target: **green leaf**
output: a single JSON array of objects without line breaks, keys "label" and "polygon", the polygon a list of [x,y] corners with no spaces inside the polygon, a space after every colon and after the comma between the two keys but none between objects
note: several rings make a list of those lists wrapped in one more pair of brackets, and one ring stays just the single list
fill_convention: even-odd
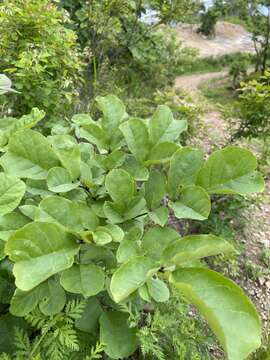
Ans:
[{"label": "green leaf", "polygon": [[139,196],[135,196],[128,204],[125,210],[124,217],[125,220],[130,220],[147,214],[147,210],[146,203],[145,199],[141,196],[137,195]]},{"label": "green leaf", "polygon": [[233,146],[228,147],[217,151],[211,154],[198,174],[197,183],[199,185],[206,189],[208,193],[219,194],[239,194],[243,195],[255,192],[261,192],[264,188],[264,182],[262,176],[254,172],[257,166],[257,161],[254,155],[250,151]]},{"label": "green leaf", "polygon": [[113,224],[107,224],[107,225],[100,227],[97,229],[101,229],[106,232],[111,236],[113,241],[116,242],[121,242],[123,239],[125,234],[121,227]]},{"label": "green leaf", "polygon": [[120,125],[120,129],[124,136],[128,147],[131,152],[135,157],[138,162],[142,162],[147,159],[149,151],[149,137],[147,127],[143,121],[139,119],[132,119],[125,122]]},{"label": "green leaf", "polygon": [[105,183],[105,187],[113,201],[117,203],[122,203],[126,204],[127,203],[131,200],[134,195],[135,191],[135,183],[133,178],[125,171],[121,169],[114,169],[106,176]]},{"label": "green leaf", "polygon": [[160,302],[165,302],[169,300],[170,294],[169,290],[167,286],[163,281],[158,278],[152,278],[147,281],[147,286],[149,294],[155,301]]},{"label": "green leaf", "polygon": [[173,210],[176,218],[181,219],[186,219],[203,220],[207,219],[210,213],[211,209],[211,205],[210,198],[207,192],[203,188],[196,186],[191,185],[183,188],[179,197],[179,201],[175,202],[170,202],[169,205]]},{"label": "green leaf", "polygon": [[110,288],[114,301],[118,303],[124,300],[146,282],[151,275],[156,271],[156,263],[149,258],[141,256],[142,257],[135,257],[131,259],[127,262],[120,266],[113,275],[111,280],[111,284]]},{"label": "green leaf", "polygon": [[97,294],[102,291],[104,287],[105,277],[103,270],[98,266],[90,264],[85,265],[74,265],[70,268],[64,271],[61,276],[60,280],[61,284],[65,290],[74,293],[82,294],[84,297],[88,297],[93,296]]},{"label": "green leaf", "polygon": [[151,171],[148,180],[145,182],[144,187],[144,196],[146,200],[148,208],[150,209],[154,209],[159,206],[161,201],[165,195],[166,193],[166,180],[165,176],[161,173],[156,171]]},{"label": "green leaf", "polygon": [[26,187],[25,186],[24,182],[20,180],[15,177],[7,175],[3,173],[0,173],[0,216],[7,214],[13,211],[19,204],[24,195]]},{"label": "green leaf", "polygon": [[39,306],[40,310],[44,315],[49,316],[55,315],[62,311],[63,307],[65,306],[66,300],[66,296],[65,292],[61,286],[60,285],[59,280],[58,280],[51,278],[49,280],[42,284],[42,286],[40,295]]},{"label": "green leaf", "polygon": [[103,311],[96,297],[90,297],[92,298],[88,298],[86,306],[80,318],[75,320],[75,327],[81,331],[94,334],[96,333],[99,323],[99,319]]},{"label": "green leaf", "polygon": [[138,290],[139,295],[143,300],[147,302],[151,302],[151,297],[148,290],[147,284],[145,284],[141,286]]},{"label": "green leaf", "polygon": [[61,167],[55,167],[51,169],[50,169],[48,173],[47,181],[48,189],[53,192],[58,193],[67,192],[78,187],[79,186],[79,182],[73,183],[70,175],[68,171],[65,169]]},{"label": "green leaf", "polygon": [[26,183],[26,191],[33,195],[39,195],[43,197],[46,196],[52,195],[52,192],[48,190],[47,183],[47,181],[43,180],[39,180],[27,179],[25,183]]},{"label": "green leaf", "polygon": [[126,156],[126,155],[123,151],[119,150],[114,150],[113,152],[107,155],[104,155],[101,159],[101,163],[105,170],[111,170],[115,168],[119,167],[124,163]]},{"label": "green leaf", "polygon": [[160,207],[149,213],[149,215],[150,219],[156,224],[162,227],[167,223],[169,214],[168,208],[164,207]]},{"label": "green leaf", "polygon": [[96,244],[100,246],[106,245],[107,244],[113,241],[112,237],[108,232],[100,230],[98,230],[93,233],[93,239]]},{"label": "green leaf", "polygon": [[124,218],[122,214],[122,206],[119,206],[119,204],[111,203],[113,202],[106,201],[103,208],[104,212],[105,215],[112,224],[116,224],[124,222],[125,219]]},{"label": "green leaf", "polygon": [[116,261],[114,253],[112,251],[105,247],[98,246],[91,244],[86,244],[81,246],[80,257],[80,263],[83,264],[90,264],[94,263],[99,264],[101,263],[108,268],[112,268],[116,266]]},{"label": "green leaf", "polygon": [[148,169],[139,163],[132,155],[128,155],[125,160],[124,164],[123,164],[122,168],[130,174],[135,180],[140,181],[146,181],[148,178],[149,174]]},{"label": "green leaf", "polygon": [[78,179],[80,175],[81,159],[80,146],[76,142],[76,141],[72,136],[68,135],[58,135],[49,137],[50,142],[53,146],[53,148],[59,159],[63,167],[67,169],[72,180]]},{"label": "green leaf", "polygon": [[[40,110],[36,108],[31,109],[31,113],[27,115],[23,115],[20,119],[15,119],[15,121],[7,125],[1,134],[1,138],[3,136],[2,142],[1,146],[6,145],[6,144],[11,136],[16,132],[20,130],[31,128],[35,125],[41,120],[45,117],[45,112]],[[5,122],[7,123],[6,119],[4,118]]]},{"label": "green leaf", "polygon": [[29,291],[23,291],[17,288],[11,300],[9,309],[10,313],[16,316],[23,317],[35,309],[38,304],[40,300],[40,295],[41,287],[39,286]]},{"label": "green leaf", "polygon": [[120,124],[123,120],[123,118],[127,116],[125,109],[125,105],[122,102],[117,96],[113,95],[108,95],[104,97],[99,96],[95,99],[97,103],[99,108],[102,112],[103,113],[102,122],[102,127],[110,136],[114,134],[114,132],[118,129]]},{"label": "green leaf", "polygon": [[194,148],[188,147],[184,147],[186,148],[179,149],[173,156],[170,163],[170,167],[168,177],[168,181],[169,187],[171,194],[175,197],[177,194],[179,186],[186,186],[194,184],[196,180],[199,171],[203,163],[203,153],[199,150]]},{"label": "green leaf", "polygon": [[48,170],[59,165],[59,162],[57,157],[46,138],[38,132],[28,129],[27,130],[19,131],[14,134],[9,141],[7,153],[1,157],[0,162],[5,171],[6,172],[18,177],[34,179],[46,179]]},{"label": "green leaf", "polygon": [[92,122],[93,120],[90,115],[86,114],[82,114],[84,113],[80,114],[77,114],[73,115],[73,117],[71,119],[72,122],[78,125],[86,125]]},{"label": "green leaf", "polygon": [[116,256],[119,263],[124,263],[131,259],[132,258],[137,256],[142,255],[141,252],[140,248],[137,242],[126,239],[122,241],[117,250]]},{"label": "green leaf", "polygon": [[30,221],[29,217],[25,216],[20,213],[18,213],[12,212],[14,213],[7,214],[1,217],[0,218],[0,239],[6,242],[9,238],[14,232],[16,230],[22,227],[28,223],[30,222]]},{"label": "green leaf", "polygon": [[87,140],[91,143],[97,146],[100,150],[104,149],[108,149],[109,145],[109,141],[105,131],[95,122],[93,121],[92,123],[87,125],[83,125],[83,128],[80,128],[80,137],[81,137]]},{"label": "green leaf", "polygon": [[192,235],[181,238],[175,241],[170,244],[165,248],[162,256],[162,260],[163,264],[170,265],[174,264],[178,265],[185,262],[194,260],[199,259],[204,257],[216,255],[222,253],[230,253],[234,252],[234,247],[222,238],[214,235],[208,234],[203,235],[199,234],[200,235]]},{"label": "green leaf", "polygon": [[154,227],[147,231],[144,235],[142,241],[142,247],[146,254],[152,258],[158,261],[160,261],[163,251],[167,246],[180,238],[179,234],[173,229],[168,227],[160,228],[162,227]]},{"label": "green leaf", "polygon": [[136,334],[137,328],[129,328],[128,323],[128,319],[129,315],[122,312],[112,311],[101,314],[100,320],[100,342],[105,345],[105,353],[112,359],[122,359],[127,358],[134,353],[138,345],[138,340]]},{"label": "green leaf", "polygon": [[151,143],[154,145],[161,142],[173,141],[177,140],[180,134],[187,129],[187,123],[185,120],[179,121],[174,120],[173,115],[170,108],[165,105],[160,105],[155,112],[150,120],[149,125],[149,134]]},{"label": "green leaf", "polygon": [[176,151],[180,148],[179,147],[178,145],[172,142],[164,142],[158,144],[152,148],[148,156],[146,161],[144,163],[145,167],[146,166],[157,164],[160,164],[168,162]]},{"label": "green leaf", "polygon": [[243,360],[247,358],[249,354],[259,347],[261,342],[261,328],[259,318],[254,306],[239,287],[231,281],[216,272],[207,269],[199,268],[182,268],[172,273],[172,281],[175,287],[189,300],[196,306],[205,317],[227,353],[228,360]]},{"label": "green leaf", "polygon": [[74,259],[74,255],[79,251],[79,247],[76,243],[76,238],[66,232],[56,224],[35,222],[26,225],[22,228],[16,231],[9,239],[6,245],[6,252],[10,259],[15,262],[13,273],[16,279],[16,286],[20,289],[24,291],[30,290],[51,276],[72,266]]},{"label": "green leaf", "polygon": [[84,203],[80,202],[71,201],[62,197],[56,196],[52,196],[46,198],[40,202],[40,209],[44,211],[52,219],[63,226],[67,229],[71,231],[80,232],[84,230],[89,230],[94,231],[98,225],[98,219],[93,210]]}]

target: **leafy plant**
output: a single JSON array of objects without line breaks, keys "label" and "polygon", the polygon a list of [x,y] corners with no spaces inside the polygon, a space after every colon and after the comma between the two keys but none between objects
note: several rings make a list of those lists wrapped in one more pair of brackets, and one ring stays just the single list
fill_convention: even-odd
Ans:
[{"label": "leafy plant", "polygon": [[[184,18],[190,14],[196,6],[197,0],[155,0],[151,1],[131,0],[94,0],[90,1],[78,0],[62,0],[58,2],[60,7],[68,11],[72,21],[71,26],[77,33],[79,42],[88,65],[88,80],[84,94],[87,102],[96,95],[104,94],[104,89],[108,89],[108,78],[112,88],[108,91],[115,92],[117,87],[125,88],[129,96],[132,94],[141,95],[141,88],[142,80],[148,89],[156,88],[165,85],[172,79],[172,75],[177,64],[184,60],[186,56],[180,56],[181,61],[178,60],[179,54],[183,51],[166,25]],[[148,19],[148,13],[156,14]]]},{"label": "leafy plant", "polygon": [[15,88],[21,94],[9,96],[8,103],[13,116],[21,116],[31,111],[34,106],[45,109],[49,119],[64,115],[75,101],[78,94],[78,87],[80,83],[80,73],[82,65],[79,59],[76,44],[76,36],[74,32],[66,28],[62,23],[63,16],[49,0],[3,0],[0,5],[0,26],[1,30],[0,49],[0,70],[12,79]]},{"label": "leafy plant", "polygon": [[211,38],[215,37],[215,29],[219,14],[215,9],[210,8],[208,9],[203,11],[201,15],[201,24],[197,31],[202,34],[206,36]]},{"label": "leafy plant", "polygon": [[238,125],[234,133],[234,137],[260,138],[264,140],[266,152],[268,149],[268,142],[270,131],[269,121],[270,111],[269,101],[270,93],[270,73],[267,72],[257,80],[252,80],[246,83],[242,83],[240,91],[239,101],[236,103],[234,108],[238,116]]},{"label": "leafy plant", "polygon": [[[44,346],[49,338],[43,335],[47,328],[58,342],[81,357],[73,329],[69,329],[70,319],[81,335],[85,334],[104,346],[104,353],[111,359],[127,358],[135,352],[139,344],[137,335],[140,328],[145,325],[144,310],[151,304],[168,301],[172,288],[193,303],[205,317],[224,348],[229,360],[243,360],[260,345],[260,321],[254,307],[240,288],[227,278],[200,265],[199,259],[213,255],[232,252],[233,248],[226,240],[211,234],[188,235],[182,238],[168,223],[169,211],[178,219],[206,220],[211,210],[210,196],[226,194],[246,195],[264,189],[263,177],[256,171],[256,158],[247,150],[232,146],[216,151],[205,161],[201,150],[191,147],[181,147],[178,140],[187,125],[185,120],[175,120],[168,106],[159,106],[151,118],[146,120],[129,116],[123,103],[114,95],[96,98],[101,116],[96,122],[87,114],[75,114],[72,119],[73,125],[69,132],[45,137],[38,132],[22,126],[11,134],[0,161],[3,171],[0,177],[0,221],[1,253],[0,274],[4,281],[1,285],[4,314],[0,319],[0,332],[8,328],[0,342],[3,352],[12,353],[11,341],[14,326],[27,328],[24,319],[33,326],[42,329],[39,335],[44,336]],[[74,296],[87,302],[80,318],[73,318],[69,299]],[[42,320],[44,316],[51,321],[60,320],[56,328],[50,322]]]}]

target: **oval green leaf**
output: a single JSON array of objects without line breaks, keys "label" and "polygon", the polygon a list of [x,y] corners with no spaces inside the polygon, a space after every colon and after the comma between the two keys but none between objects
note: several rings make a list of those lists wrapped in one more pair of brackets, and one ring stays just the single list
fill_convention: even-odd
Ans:
[{"label": "oval green leaf", "polygon": [[243,195],[255,192],[261,192],[264,188],[264,182],[261,175],[255,172],[257,165],[257,161],[254,155],[248,150],[233,146],[229,146],[229,147],[216,151],[210,155],[208,159],[203,166],[198,175],[197,184],[206,189],[208,193],[219,194],[238,194]]},{"label": "oval green leaf", "polygon": [[146,257],[140,256],[142,257],[134,257],[124,264],[120,266],[117,271],[113,275],[111,281],[110,289],[115,302],[119,302],[124,300],[146,282],[151,275],[156,271],[156,263],[151,259]]},{"label": "oval green leaf", "polygon": [[173,210],[175,215],[178,219],[180,219],[207,220],[211,210],[211,205],[210,198],[207,192],[203,188],[196,186],[191,185],[184,188],[181,192],[179,199],[179,201],[175,202],[170,202],[169,205]]},{"label": "oval green leaf", "polygon": [[207,320],[210,326],[218,338],[225,350],[229,360],[243,360],[247,358],[249,354],[259,347],[261,342],[261,327],[258,315],[254,306],[239,287],[231,281],[223,276],[211,270],[203,268],[183,268],[173,272],[171,280],[176,288],[189,300],[196,306]]},{"label": "oval green leaf", "polygon": [[3,173],[0,173],[0,215],[4,215],[9,213],[13,211],[19,204],[21,200],[24,195],[26,187],[23,181],[20,180],[15,177],[7,175]]},{"label": "oval green leaf", "polygon": [[60,279],[61,284],[65,290],[74,293],[82,294],[84,297],[88,297],[93,296],[97,294],[102,291],[104,287],[105,277],[104,273],[100,267],[92,264],[88,264],[86,265],[74,265],[69,269],[63,272]]},{"label": "oval green leaf", "polygon": [[74,256],[79,250],[79,246],[76,242],[76,238],[65,232],[62,228],[55,224],[43,222],[34,222],[26,225],[22,228],[16,231],[9,239],[6,245],[6,252],[10,259],[15,262],[13,272],[16,279],[15,283],[18,288],[24,291],[30,290],[51,276],[72,266],[74,260]]}]

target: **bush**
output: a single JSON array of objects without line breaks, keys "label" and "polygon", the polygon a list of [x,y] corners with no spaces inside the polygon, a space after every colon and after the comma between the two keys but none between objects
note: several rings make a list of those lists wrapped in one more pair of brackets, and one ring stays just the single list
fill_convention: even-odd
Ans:
[{"label": "bush", "polygon": [[235,105],[235,109],[237,113],[239,120],[237,121],[238,127],[233,137],[261,138],[266,141],[270,133],[270,124],[269,120],[270,116],[270,73],[266,72],[264,76],[260,76],[258,80],[253,80],[241,84],[239,100]]},{"label": "bush", "polygon": [[219,13],[213,9],[209,8],[208,10],[203,12],[201,15],[201,24],[197,31],[202,34],[208,37],[215,37],[215,29],[216,25],[219,15]]},{"label": "bush", "polygon": [[49,119],[63,117],[77,97],[81,66],[76,47],[76,35],[62,25],[63,16],[49,0],[3,0],[0,5],[0,71],[8,75],[13,81],[15,89],[22,92],[18,95],[9,96],[8,103],[12,111],[13,116],[20,116],[31,111],[36,106],[45,109]]},{"label": "bush", "polygon": [[139,345],[138,336],[140,329],[147,324],[145,313],[156,304],[168,301],[172,290],[183,295],[196,306],[206,318],[231,360],[243,360],[260,345],[260,322],[254,307],[238,286],[221,275],[202,266],[199,261],[203,257],[234,251],[232,246],[222,238],[209,234],[190,235],[182,238],[170,225],[169,210],[178,219],[205,220],[211,211],[210,195],[215,194],[246,194],[263,190],[263,179],[256,171],[256,159],[249,151],[232,146],[215,152],[205,161],[201,150],[191,147],[181,147],[178,140],[187,125],[185,120],[175,120],[168,106],[159,106],[151,118],[147,120],[130,117],[126,112],[125,106],[117,97],[111,95],[96,98],[101,117],[95,121],[87,114],[78,114],[72,117],[73,126],[69,129],[62,127],[62,134],[45,137],[38,132],[30,129],[45,115],[35,109],[32,115],[3,130],[2,135],[9,139],[0,163],[4,171],[0,175],[1,200],[0,205],[0,259],[1,292],[0,345],[2,353],[13,354],[16,347],[18,356],[28,358],[70,359],[99,358],[104,351],[109,359],[126,358],[134,354]]}]

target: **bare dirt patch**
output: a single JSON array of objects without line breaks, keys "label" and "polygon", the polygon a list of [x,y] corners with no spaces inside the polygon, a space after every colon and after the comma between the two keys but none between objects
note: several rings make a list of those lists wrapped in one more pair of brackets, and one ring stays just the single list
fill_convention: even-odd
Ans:
[{"label": "bare dirt patch", "polygon": [[177,38],[185,45],[191,47],[197,48],[199,51],[199,56],[202,57],[214,56],[218,56],[231,53],[240,52],[254,52],[254,46],[252,40],[251,34],[245,30],[242,26],[221,21],[217,23],[216,30],[216,37],[213,39],[209,39],[205,38],[201,35],[196,32],[198,25],[182,24],[176,27]]}]

